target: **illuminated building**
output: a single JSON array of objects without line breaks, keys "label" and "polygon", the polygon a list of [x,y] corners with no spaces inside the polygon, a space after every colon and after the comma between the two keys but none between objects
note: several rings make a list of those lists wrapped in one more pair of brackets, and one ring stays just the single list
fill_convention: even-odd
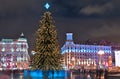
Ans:
[{"label": "illuminated building", "polygon": [[115,66],[119,66],[120,68],[120,49],[119,51],[115,51]]},{"label": "illuminated building", "polygon": [[0,42],[0,68],[5,69],[27,69],[29,66],[29,61],[30,59],[28,53],[28,45],[26,37],[25,39],[23,32],[20,37],[21,38],[15,39],[2,39]]},{"label": "illuminated building", "polygon": [[[67,69],[78,68],[83,66],[86,67],[95,67],[101,63],[102,65],[107,66],[108,66],[108,59],[111,55],[112,57],[112,51],[111,53],[112,49],[111,46],[98,45],[94,45],[80,44],[75,44],[73,41],[73,34],[71,33],[67,33],[66,36],[66,41],[62,48],[61,47],[63,57],[62,62],[63,66],[67,68]],[[99,51],[103,51],[104,53],[102,54],[98,53]],[[100,63],[99,61],[100,59]]]},{"label": "illuminated building", "polygon": [[[111,46],[112,51],[110,52],[112,52],[112,56],[108,58],[110,59],[108,60],[112,61],[112,66],[115,66],[116,60],[115,56],[115,52],[120,50],[120,43],[107,41],[105,40],[96,41],[92,40],[88,40],[84,42],[84,44],[95,45],[100,45],[107,46]],[[110,66],[110,61],[109,63]]]}]

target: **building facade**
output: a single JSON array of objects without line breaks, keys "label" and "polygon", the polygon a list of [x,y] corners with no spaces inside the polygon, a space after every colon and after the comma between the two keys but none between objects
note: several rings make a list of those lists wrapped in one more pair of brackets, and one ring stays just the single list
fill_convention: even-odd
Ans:
[{"label": "building facade", "polygon": [[15,39],[2,39],[0,42],[0,68],[3,69],[27,69],[29,66],[29,62],[30,58],[28,54],[28,45],[26,37],[25,39],[23,32],[20,37],[21,38]]},{"label": "building facade", "polygon": [[79,44],[75,44],[73,40],[73,34],[71,33],[67,33],[66,36],[66,41],[62,48],[61,47],[63,57],[62,62],[63,66],[67,69],[70,69],[83,67],[90,68],[90,67],[92,68],[96,68],[98,65],[102,67],[105,66],[103,67],[110,65],[108,64],[112,64],[108,62],[109,58],[112,57],[112,48],[111,46],[99,45],[95,45]]},{"label": "building facade", "polygon": [[119,66],[120,68],[120,50],[116,51],[115,52],[115,66]]}]

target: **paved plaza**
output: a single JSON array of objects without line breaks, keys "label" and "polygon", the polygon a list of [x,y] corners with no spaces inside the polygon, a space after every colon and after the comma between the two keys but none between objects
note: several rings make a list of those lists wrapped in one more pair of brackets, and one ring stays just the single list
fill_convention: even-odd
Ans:
[{"label": "paved plaza", "polygon": [[[47,78],[50,79],[120,79],[120,74],[108,74],[107,78],[103,77],[105,76],[103,74],[100,78],[96,76],[96,72],[95,74],[89,73],[79,73],[75,74],[71,72],[70,75],[63,78]],[[1,75],[9,77],[8,76],[12,77],[10,78],[13,79],[24,79],[24,74],[22,73],[13,73],[12,75],[12,73],[8,75],[9,74],[5,74],[1,73],[0,76],[3,76]],[[45,79],[43,78],[38,78],[32,77],[34,78],[30,77],[30,75],[28,75],[28,77],[25,79]]]}]

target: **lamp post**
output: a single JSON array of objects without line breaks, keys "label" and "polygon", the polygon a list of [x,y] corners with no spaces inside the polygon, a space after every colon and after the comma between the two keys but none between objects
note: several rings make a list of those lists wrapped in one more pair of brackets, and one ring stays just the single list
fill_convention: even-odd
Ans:
[{"label": "lamp post", "polygon": [[99,57],[99,61],[98,62],[100,67],[102,64],[102,56],[104,53],[105,52],[101,50],[98,52]]}]

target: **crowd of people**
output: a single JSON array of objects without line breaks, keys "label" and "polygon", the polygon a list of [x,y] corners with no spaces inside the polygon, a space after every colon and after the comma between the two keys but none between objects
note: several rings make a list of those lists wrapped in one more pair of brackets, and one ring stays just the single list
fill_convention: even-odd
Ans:
[{"label": "crowd of people", "polygon": [[108,70],[106,69],[98,69],[94,70],[88,69],[79,69],[79,71],[78,69],[79,73],[86,74],[91,74],[89,75],[94,74],[95,74],[97,79],[102,79],[100,78],[104,77],[104,79],[109,79],[107,78],[108,74]]},{"label": "crowd of people", "polygon": [[103,70],[104,69],[97,69],[96,72],[96,77],[100,79],[103,75],[104,77],[104,79],[107,79],[108,71],[107,69]]}]

